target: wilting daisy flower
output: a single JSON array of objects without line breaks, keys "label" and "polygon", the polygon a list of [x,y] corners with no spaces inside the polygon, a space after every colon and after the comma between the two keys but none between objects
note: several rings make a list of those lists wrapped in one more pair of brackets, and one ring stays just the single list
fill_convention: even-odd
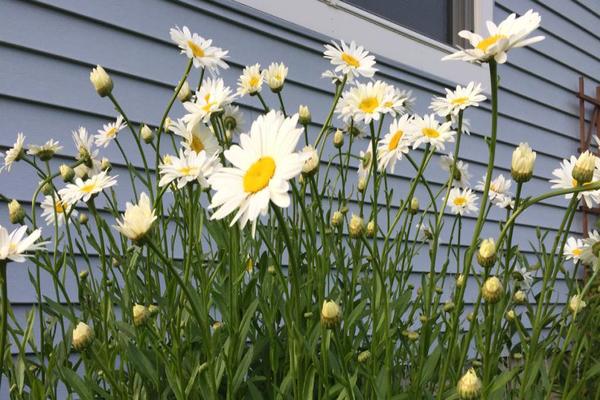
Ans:
[{"label": "wilting daisy flower", "polygon": [[566,242],[563,251],[563,255],[565,256],[565,260],[570,260],[571,258],[574,262],[578,262],[583,252],[584,245],[584,241],[581,239],[573,237],[569,237]]},{"label": "wilting daisy flower", "polygon": [[[553,174],[556,178],[549,181],[555,184],[550,187],[553,189],[569,189],[577,187],[579,185],[572,175],[573,170],[578,158],[572,155],[569,160],[564,159],[561,163],[561,167],[554,170]],[[585,191],[577,193],[577,198],[579,199],[583,198],[588,208],[592,208],[594,204],[600,203],[600,190],[595,190],[593,191]],[[600,161],[596,160],[596,165],[593,172],[593,178],[591,182],[595,182],[600,180],[600,170],[599,165]],[[565,194],[565,199],[572,199],[573,193]]]},{"label": "wilting daisy flower", "polygon": [[369,78],[373,77],[376,70],[373,66],[375,63],[375,57],[371,55],[361,46],[359,46],[353,41],[348,45],[343,41],[339,44],[332,40],[333,45],[326,44],[325,47],[324,57],[330,60],[331,64],[335,66],[335,73],[342,73],[351,77],[356,77],[361,76]]},{"label": "wilting daisy flower", "polygon": [[[512,198],[512,193],[509,192],[512,182],[510,179],[506,179],[502,174],[500,174],[490,182],[488,197],[489,201],[495,205],[501,208],[505,208],[511,204]],[[480,181],[476,187],[478,190],[483,191],[485,187],[485,176],[482,181]]]},{"label": "wilting daisy flower", "polygon": [[[471,127],[469,119],[463,117],[462,121],[461,132],[462,133],[466,133],[464,134],[470,135],[470,131]],[[456,129],[458,130],[458,115],[451,114],[450,116],[451,118],[452,126],[457,128]]]},{"label": "wilting daisy flower", "polygon": [[285,82],[288,72],[288,68],[282,63],[271,63],[268,68],[264,72],[264,79],[269,87],[273,92],[277,92],[281,90]]},{"label": "wilting daisy flower", "polygon": [[185,151],[180,149],[179,157],[171,156],[168,163],[163,162],[163,164],[159,166],[161,178],[159,182],[159,186],[165,186],[177,179],[177,188],[180,189],[190,182],[198,182],[204,188],[209,186],[207,178],[221,167],[218,157],[218,152],[209,156],[205,150],[198,153],[188,150]]},{"label": "wilting daisy flower", "polygon": [[59,145],[59,142],[54,140],[55,139],[51,139],[43,145],[33,145],[29,146],[29,150],[28,150],[27,154],[34,156],[38,156],[41,160],[48,160],[58,151],[64,147]]},{"label": "wilting daisy flower", "polygon": [[23,225],[9,234],[6,228],[0,226],[0,260],[6,261],[9,260],[21,263],[25,261],[27,257],[33,256],[30,254],[24,254],[27,252],[43,250],[46,242],[42,242],[34,243],[41,237],[41,229],[37,229],[30,234],[26,236],[27,226]]},{"label": "wilting daisy flower", "polygon": [[122,116],[120,114],[114,122],[109,123],[103,125],[103,128],[98,130],[98,134],[95,137],[95,145],[99,147],[107,147],[114,138],[115,140],[117,133],[127,126]]},{"label": "wilting daisy flower", "polygon": [[233,134],[240,133],[243,127],[244,121],[243,115],[238,106],[228,105],[224,105],[224,111],[222,117],[223,122],[225,129]]},{"label": "wilting daisy flower", "polygon": [[[326,71],[322,73],[321,77],[331,79],[331,82],[335,85],[342,82],[344,77],[344,75],[343,74],[339,74],[335,72],[332,70],[326,70]],[[353,77],[349,76],[347,80],[347,82],[352,82],[353,78]]]},{"label": "wilting daisy flower", "polygon": [[186,149],[199,153],[202,151],[206,151],[207,155],[211,156],[216,153],[219,152],[220,148],[217,138],[207,126],[200,122],[194,125],[184,123],[182,118],[171,124],[169,128],[175,134],[184,138],[183,147]]},{"label": "wilting daisy flower", "polygon": [[423,222],[416,224],[417,232],[417,240],[424,241],[429,241],[433,239],[433,231],[429,223]]},{"label": "wilting daisy flower", "polygon": [[476,203],[478,198],[472,191],[471,189],[452,188],[448,196],[448,205],[451,209],[453,213],[461,216],[470,214],[478,211],[478,207]]},{"label": "wilting daisy flower", "polygon": [[372,147],[371,143],[368,143],[365,151],[360,151],[359,154],[358,175],[359,179],[366,179],[372,171],[372,163],[373,159],[372,152]]},{"label": "wilting daisy flower", "polygon": [[263,82],[263,74],[260,69],[260,65],[258,63],[251,66],[246,66],[243,70],[242,74],[238,80],[238,88],[237,93],[241,96],[248,94],[253,95],[261,91]]},{"label": "wilting daisy flower", "polygon": [[98,150],[93,148],[94,142],[93,138],[87,131],[86,127],[81,127],[72,132],[73,138],[78,154],[77,159],[95,159],[98,155]]},{"label": "wilting daisy flower", "polygon": [[12,147],[3,154],[4,158],[4,162],[2,167],[0,167],[0,172],[4,171],[2,170],[10,171],[11,167],[14,162],[19,161],[23,154],[24,143],[25,137],[23,133],[18,133],[16,142],[14,143]]},{"label": "wilting daisy flower", "polygon": [[411,143],[410,135],[411,129],[411,122],[409,116],[406,114],[391,123],[389,132],[379,141],[377,150],[378,160],[378,168],[380,171],[389,168],[392,173],[394,172],[396,161],[401,160],[404,154],[408,153]]},{"label": "wilting daisy flower", "polygon": [[212,114],[223,110],[225,106],[233,102],[234,97],[230,88],[225,85],[222,79],[215,79],[207,78],[198,92],[196,92],[196,97],[194,101],[189,101],[182,104],[188,112],[183,118],[186,123],[194,125],[202,121],[206,123],[210,122],[210,118]]},{"label": "wilting daisy flower", "polygon": [[297,143],[302,133],[302,129],[297,127],[298,115],[286,118],[280,112],[272,110],[268,114],[259,116],[253,123],[249,134],[240,134],[240,145],[234,145],[224,152],[225,157],[234,167],[223,168],[208,179],[215,192],[210,208],[217,208],[211,219],[221,219],[237,210],[231,222],[233,224],[238,221],[243,229],[248,221],[252,221],[254,233],[257,217],[267,214],[270,201],[276,206],[284,208],[289,206],[290,202],[288,181],[301,173],[305,160],[303,154],[295,151]]},{"label": "wilting daisy flower", "polygon": [[492,59],[501,64],[507,61],[507,52],[513,48],[523,47],[543,40],[545,36],[537,36],[529,38],[526,37],[539,27],[541,18],[537,12],[530,10],[523,15],[517,18],[515,14],[510,15],[497,26],[491,21],[487,21],[488,36],[484,38],[479,35],[469,31],[464,30],[459,32],[459,36],[468,40],[473,47],[472,49],[465,49],[444,57],[443,60],[461,60],[471,62],[486,62]]},{"label": "wilting daisy flower", "polygon": [[121,220],[117,220],[117,224],[115,227],[120,233],[135,242],[143,239],[151,228],[154,222],[157,218],[154,211],[151,206],[149,197],[145,193],[141,193],[138,203],[135,205],[129,202],[126,203],[126,209]]},{"label": "wilting daisy flower", "polygon": [[61,227],[64,222],[67,214],[73,217],[77,216],[78,212],[74,210],[72,205],[69,205],[57,198],[52,196],[46,196],[41,204],[41,207],[43,211],[42,216],[46,220],[47,225],[51,225],[56,224]]},{"label": "wilting daisy flower", "polygon": [[533,282],[533,271],[528,271],[525,267],[521,267],[517,266],[513,273],[513,279],[521,284],[525,290],[529,290]]},{"label": "wilting daisy flower", "polygon": [[454,136],[456,132],[451,130],[452,121],[448,121],[441,124],[436,120],[434,114],[430,114],[422,117],[416,116],[413,122],[413,148],[416,148],[423,143],[432,145],[437,151],[444,150],[446,142],[454,142]]},{"label": "wilting daisy flower", "polygon": [[440,116],[444,117],[451,114],[456,115],[461,111],[471,106],[477,107],[482,102],[486,100],[485,96],[481,94],[483,90],[480,83],[471,82],[465,87],[458,85],[454,91],[446,88],[446,97],[434,97],[430,106],[428,107]]},{"label": "wilting daisy flower", "polygon": [[595,265],[598,258],[597,254],[600,241],[600,233],[595,230],[588,232],[588,237],[583,239],[583,247],[580,255],[580,259],[584,264],[589,265]]},{"label": "wilting daisy flower", "polygon": [[80,178],[76,178],[74,182],[69,184],[64,188],[59,191],[59,195],[63,199],[63,203],[70,206],[75,204],[79,201],[87,202],[92,196],[116,184],[117,182],[116,177],[108,176],[106,171],[101,172],[92,176],[84,181]]},{"label": "wilting daisy flower", "polygon": [[[463,162],[461,159],[456,162],[456,166],[454,180],[457,182],[459,186],[464,188],[468,186],[471,175],[468,170],[468,163]],[[454,159],[452,153],[447,155],[441,156],[440,161],[440,165],[443,170],[448,172],[452,172],[454,163]]]},{"label": "wilting daisy flower", "polygon": [[185,25],[182,29],[176,27],[170,29],[170,37],[180,48],[182,54],[186,54],[188,58],[193,59],[193,65],[197,68],[201,67],[207,69],[213,74],[217,72],[219,67],[225,69],[229,68],[224,59],[226,58],[228,51],[225,51],[218,47],[211,46],[213,40],[207,40],[196,33],[192,33]]},{"label": "wilting daisy flower", "polygon": [[383,113],[388,113],[394,116],[400,116],[405,114],[410,106],[410,92],[399,89],[392,85],[384,84],[386,88],[385,102],[383,106]]},{"label": "wilting daisy flower", "polygon": [[339,104],[339,110],[344,121],[351,119],[358,121],[363,121],[366,125],[373,120],[379,120],[381,114],[387,110],[386,105],[389,100],[389,96],[388,85],[382,81],[377,81],[365,84],[359,83],[343,94]]}]

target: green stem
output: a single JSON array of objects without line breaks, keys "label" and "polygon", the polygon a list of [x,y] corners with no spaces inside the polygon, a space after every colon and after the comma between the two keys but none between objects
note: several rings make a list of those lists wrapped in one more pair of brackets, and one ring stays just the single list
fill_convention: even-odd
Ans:
[{"label": "green stem", "polygon": [[5,259],[0,262],[0,287],[2,299],[1,320],[2,323],[0,335],[0,380],[4,369],[4,363],[6,352],[6,340],[8,327],[8,323],[7,319],[8,315],[8,295],[7,282],[6,269],[7,263]]}]

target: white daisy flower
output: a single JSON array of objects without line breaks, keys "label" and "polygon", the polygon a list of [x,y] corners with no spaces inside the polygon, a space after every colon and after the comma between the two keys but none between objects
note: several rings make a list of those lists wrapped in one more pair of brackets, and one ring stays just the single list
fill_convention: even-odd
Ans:
[{"label": "white daisy flower", "polygon": [[239,133],[243,130],[244,120],[243,115],[238,106],[226,105],[224,108],[224,112],[222,116],[223,123],[226,129],[233,134]]},{"label": "white daisy flower", "polygon": [[406,114],[397,119],[394,119],[390,126],[389,131],[379,142],[377,151],[378,161],[378,168],[381,172],[388,167],[393,174],[396,162],[402,159],[403,155],[404,154],[408,153],[411,145],[410,133],[412,128],[410,116]]},{"label": "white daisy flower", "polygon": [[218,208],[210,219],[222,219],[237,210],[231,222],[232,226],[237,220],[243,228],[248,221],[252,221],[254,233],[258,216],[267,214],[270,201],[277,207],[285,208],[290,205],[289,186],[288,181],[301,173],[306,158],[301,152],[295,152],[296,146],[302,133],[302,128],[297,128],[298,114],[286,118],[278,111],[273,110],[265,115],[261,115],[253,122],[249,134],[240,134],[240,145],[234,145],[224,152],[225,157],[234,167],[224,168],[211,176],[209,180],[212,187],[215,191],[210,208]]},{"label": "white daisy flower", "polygon": [[121,220],[117,220],[117,225],[113,226],[122,234],[133,241],[139,241],[148,233],[157,217],[154,210],[151,205],[150,200],[146,193],[142,192],[140,195],[139,201],[136,205],[129,202],[126,203],[126,209]]},{"label": "white daisy flower", "polygon": [[268,68],[264,72],[264,79],[269,87],[273,92],[277,92],[281,90],[285,82],[288,72],[288,68],[282,63],[271,63]]},{"label": "white daisy flower", "polygon": [[197,68],[203,67],[213,74],[217,73],[219,68],[227,69],[229,67],[224,60],[227,56],[228,51],[225,51],[218,47],[211,46],[212,40],[205,39],[196,33],[192,33],[185,25],[182,29],[176,27],[170,29],[170,37],[180,48],[182,54],[186,54],[188,58],[193,59],[193,65]]},{"label": "white daisy flower", "polygon": [[94,144],[94,140],[92,136],[88,133],[86,127],[79,127],[76,131],[72,131],[73,138],[78,154],[77,158],[78,160],[82,157],[86,158],[95,159],[98,155],[98,150],[93,148]]},{"label": "white daisy flower", "polygon": [[[577,157],[572,155],[569,160],[562,160],[560,168],[554,169],[553,174],[557,179],[551,179],[550,182],[555,184],[550,187],[553,189],[570,189],[578,186],[577,181],[572,176],[573,169],[577,161]],[[585,203],[589,208],[593,208],[594,204],[600,203],[600,190],[593,191],[585,191],[577,193],[577,198],[579,199],[583,198]],[[600,169],[599,167],[600,161],[596,158],[596,165],[594,169],[592,182],[600,181]],[[571,199],[574,194],[570,193],[565,195],[565,199]]]},{"label": "white daisy flower", "polygon": [[371,78],[377,70],[373,66],[375,63],[375,57],[369,54],[363,47],[358,45],[353,41],[348,45],[343,41],[339,44],[332,40],[333,45],[327,44],[324,45],[326,49],[324,53],[324,57],[330,60],[331,64],[335,66],[335,73],[341,73],[350,77],[355,77],[362,76],[367,78]]},{"label": "white daisy flower", "polygon": [[386,91],[384,107],[384,113],[388,113],[394,116],[401,116],[407,113],[410,106],[411,101],[410,97],[410,92],[396,88],[395,86],[384,83],[386,87]]},{"label": "white daisy flower", "polygon": [[455,131],[451,130],[452,121],[448,121],[441,124],[436,120],[434,114],[430,114],[422,117],[416,116],[413,122],[413,148],[416,148],[423,143],[430,144],[438,151],[444,150],[446,142],[454,142]]},{"label": "white daisy flower", "polygon": [[[463,162],[461,159],[456,162],[456,168],[454,180],[457,182],[460,187],[464,188],[468,186],[471,175],[468,170],[468,163]],[[451,172],[453,168],[454,162],[453,154],[448,154],[440,157],[440,166],[444,171]]]},{"label": "white daisy flower", "polygon": [[584,264],[592,266],[596,264],[598,257],[596,254],[597,250],[595,251],[594,247],[600,243],[600,233],[596,230],[588,232],[588,237],[583,239],[583,245],[581,253],[579,258]]},{"label": "white daisy flower", "polygon": [[52,225],[56,224],[60,227],[64,224],[66,215],[73,217],[77,216],[78,212],[74,209],[72,205],[69,205],[57,198],[52,196],[46,196],[41,204],[42,211],[43,209],[42,216],[48,225]]},{"label": "white daisy flower", "polygon": [[241,96],[248,94],[253,95],[261,91],[263,82],[263,74],[260,69],[260,64],[257,63],[251,66],[246,66],[243,70],[242,74],[238,80],[238,88],[237,93]]},{"label": "white daisy flower", "polygon": [[116,184],[117,183],[116,176],[108,176],[106,170],[90,177],[84,181],[80,178],[76,178],[74,182],[69,184],[64,188],[59,191],[59,194],[62,199],[64,204],[71,206],[75,204],[79,201],[87,202],[92,196]]},{"label": "white daisy flower", "polygon": [[[471,126],[470,121],[469,119],[463,117],[462,121],[461,132],[470,135]],[[452,125],[454,128],[455,126],[458,131],[458,115],[450,114]]]},{"label": "white daisy flower", "polygon": [[433,238],[433,231],[429,223],[423,222],[422,223],[418,223],[416,224],[417,232],[417,240],[422,241],[431,241]]},{"label": "white daisy flower", "polygon": [[452,188],[448,196],[448,207],[450,207],[453,213],[462,216],[476,213],[479,209],[476,203],[478,198],[472,191],[473,190],[467,188],[463,189],[457,188]]},{"label": "white daisy flower", "polygon": [[199,153],[205,150],[210,157],[221,150],[217,139],[213,132],[204,124],[200,122],[194,125],[186,124],[181,118],[171,124],[169,128],[172,132],[185,139],[182,144],[184,148]]},{"label": "white daisy flower", "polygon": [[98,147],[107,147],[114,138],[115,140],[117,133],[127,126],[127,125],[122,116],[120,114],[114,122],[109,123],[103,125],[103,128],[98,130],[98,134],[95,137],[95,145]]},{"label": "white daisy flower", "polygon": [[514,277],[516,281],[520,282],[525,290],[527,291],[530,289],[533,282],[533,273],[532,271],[528,271],[525,267],[521,267],[517,266],[514,271]]},{"label": "white daisy flower", "polygon": [[12,147],[3,154],[4,160],[2,167],[0,167],[0,173],[5,169],[8,173],[12,167],[13,163],[20,160],[23,155],[24,151],[24,143],[25,137],[23,133],[18,133],[16,142],[14,143]]},{"label": "white daisy flower", "polygon": [[183,118],[186,123],[194,125],[201,121],[206,123],[210,123],[210,118],[214,113],[222,111],[226,105],[231,104],[235,97],[232,93],[231,89],[225,85],[223,79],[214,79],[208,78],[203,83],[200,89],[196,94],[194,101],[189,101],[182,104],[188,112]]},{"label": "white daisy flower", "polygon": [[[326,70],[326,71],[322,73],[321,78],[326,78],[331,80],[332,84],[336,85],[342,82],[344,77],[344,75],[343,74],[339,74],[335,72],[332,70]],[[353,77],[352,76],[348,76],[347,80],[347,84],[353,81]]]},{"label": "white daisy flower", "polygon": [[381,114],[388,110],[388,106],[385,105],[390,102],[388,85],[382,81],[370,82],[366,84],[358,83],[343,94],[338,105],[338,109],[344,121],[352,119],[355,121],[363,121],[367,124],[374,120],[379,120]]},{"label": "white daisy flower", "polygon": [[63,146],[60,146],[58,141],[53,140],[55,139],[51,139],[42,145],[30,145],[27,154],[40,157],[43,160],[47,160],[51,158],[54,154],[63,148]]},{"label": "white daisy flower", "polygon": [[540,15],[532,10],[528,10],[524,15],[517,17],[514,13],[510,15],[497,26],[491,21],[487,21],[488,36],[484,38],[481,36],[472,32],[464,30],[459,32],[459,36],[468,40],[473,47],[472,49],[464,49],[444,57],[443,60],[461,60],[471,62],[486,62],[493,58],[498,63],[503,64],[507,59],[507,52],[513,48],[523,47],[543,40],[545,36],[526,37],[540,26],[541,20]]},{"label": "white daisy flower", "polygon": [[34,243],[41,237],[41,229],[34,230],[31,234],[27,235],[27,226],[23,225],[13,231],[9,234],[6,228],[0,226],[0,260],[6,261],[9,260],[20,263],[24,262],[27,257],[31,257],[33,255],[24,253],[40,250],[44,250],[47,242],[42,242]]},{"label": "white daisy flower", "polygon": [[[512,199],[512,193],[509,191],[513,182],[509,179],[507,179],[501,174],[500,174],[490,182],[488,197],[489,201],[495,205],[501,208],[505,208],[511,205]],[[480,181],[476,187],[477,190],[483,191],[485,187],[485,177],[482,178],[484,179]]]},{"label": "white daisy flower", "polygon": [[366,151],[359,151],[359,155],[358,174],[359,179],[365,179],[369,176],[372,171],[372,163],[373,159],[372,154],[372,145],[369,141],[365,150]]},{"label": "white daisy flower", "polygon": [[461,111],[471,106],[478,107],[480,103],[486,100],[485,96],[481,94],[483,90],[480,83],[471,82],[465,87],[458,85],[454,91],[446,88],[446,97],[434,97],[430,106],[428,107],[440,116],[444,117],[448,115],[456,115]]},{"label": "white daisy flower", "polygon": [[180,189],[190,182],[198,182],[204,188],[209,186],[207,178],[221,167],[217,152],[209,156],[205,150],[198,153],[188,150],[185,151],[180,149],[179,157],[171,156],[168,164],[163,162],[163,164],[159,166],[161,178],[159,182],[159,186],[165,186],[177,179],[177,188]]},{"label": "white daisy flower", "polygon": [[563,255],[565,256],[565,260],[570,260],[572,259],[575,263],[579,261],[581,256],[583,252],[584,245],[584,241],[582,239],[573,237],[569,237],[566,242],[563,251]]}]

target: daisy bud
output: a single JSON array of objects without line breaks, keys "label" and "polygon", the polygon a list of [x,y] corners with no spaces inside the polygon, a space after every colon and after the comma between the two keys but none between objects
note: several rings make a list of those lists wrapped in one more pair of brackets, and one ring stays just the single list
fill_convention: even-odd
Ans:
[{"label": "daisy bud", "polygon": [[524,304],[526,301],[526,294],[524,291],[520,290],[519,290],[514,293],[513,298],[514,302],[518,304]]},{"label": "daisy bud", "polygon": [[320,162],[319,155],[315,148],[309,145],[303,148],[302,152],[305,157],[305,161],[302,169],[302,173],[309,176],[314,174],[317,172]]},{"label": "daisy bud", "polygon": [[489,238],[482,241],[477,254],[477,259],[479,264],[484,268],[489,268],[493,266],[496,261],[496,249],[495,242],[493,238]]},{"label": "daisy bud", "polygon": [[362,193],[366,189],[367,183],[367,182],[366,178],[363,177],[359,179],[357,186],[358,191]]},{"label": "daisy bud", "polygon": [[219,321],[215,321],[212,325],[213,332],[217,332],[219,330],[224,327],[224,326],[223,322]]},{"label": "daisy bud", "polygon": [[568,308],[570,312],[574,315],[575,315],[580,312],[585,308],[587,304],[586,303],[581,297],[581,295],[572,295],[570,299],[568,304]]},{"label": "daisy bud", "polygon": [[410,213],[414,215],[419,212],[419,201],[417,197],[412,197],[411,200],[409,210]]},{"label": "daisy bud", "polygon": [[504,289],[500,280],[496,277],[492,276],[485,281],[482,287],[482,296],[487,303],[493,304],[499,301],[504,293]]},{"label": "daisy bud", "polygon": [[282,63],[272,63],[264,72],[264,78],[272,92],[279,93],[283,88],[288,71],[288,68]]},{"label": "daisy bud", "polygon": [[523,358],[523,354],[521,353],[515,353],[511,356],[516,360],[521,360]]},{"label": "daisy bud", "polygon": [[114,227],[125,236],[134,242],[139,243],[143,242],[151,228],[154,222],[157,218],[154,211],[151,207],[150,201],[146,193],[141,193],[139,201],[136,205],[129,203],[126,204],[126,209],[121,220],[117,220],[117,226]]},{"label": "daisy bud", "polygon": [[161,310],[157,306],[152,304],[148,306],[148,311],[151,317],[152,317],[156,316],[159,312]]},{"label": "daisy bud", "polygon": [[362,218],[360,216],[353,214],[350,220],[348,229],[349,229],[350,236],[356,238],[360,237],[363,233],[364,229],[364,222]]},{"label": "daisy bud", "polygon": [[147,144],[151,143],[152,142],[154,138],[154,134],[153,130],[149,128],[146,124],[144,124],[141,129],[140,133],[143,141]]},{"label": "daisy bud", "polygon": [[308,125],[311,121],[311,115],[310,111],[308,107],[304,105],[300,105],[298,113],[299,113],[299,120],[300,124],[304,125]]},{"label": "daisy bud", "polygon": [[362,132],[360,128],[356,125],[352,124],[351,126],[348,126],[348,133],[353,136],[356,137],[361,136],[362,134]]},{"label": "daisy bud", "polygon": [[450,301],[449,301],[444,304],[443,309],[444,312],[450,312],[454,310],[455,306],[454,302]]},{"label": "daisy bud", "polygon": [[428,317],[424,315],[420,315],[419,318],[419,319],[423,324],[427,323],[429,319],[428,318]]},{"label": "daisy bud", "polygon": [[375,237],[377,229],[375,222],[372,220],[368,222],[366,230],[366,236],[370,238],[371,238]]},{"label": "daisy bud", "polygon": [[111,93],[113,88],[113,84],[112,80],[105,70],[98,64],[97,67],[93,69],[90,74],[90,80],[94,87],[96,91],[101,97],[105,97]]},{"label": "daisy bud", "polygon": [[406,330],[402,332],[403,336],[405,336],[408,340],[413,341],[414,341],[418,340],[419,336],[419,333],[414,331]]},{"label": "daisy bud", "polygon": [[191,93],[190,87],[187,81],[185,81],[177,94],[177,98],[181,103],[186,102],[190,100],[192,96],[192,91]]},{"label": "daisy bud", "polygon": [[461,288],[464,286],[466,279],[464,275],[463,274],[459,274],[457,277],[456,282],[456,286],[457,288]]},{"label": "daisy bud", "polygon": [[344,142],[344,135],[342,131],[338,129],[334,134],[333,139],[333,141],[334,147],[339,148],[340,148],[343,146]]},{"label": "daisy bud", "polygon": [[586,151],[580,155],[575,164],[572,171],[572,176],[577,182],[579,186],[592,181],[595,167],[596,163],[596,156],[591,153],[590,151]]},{"label": "daisy bud", "polygon": [[246,272],[250,273],[253,271],[254,267],[254,263],[252,258],[250,257],[249,257],[246,262],[245,268]]},{"label": "daisy bud", "polygon": [[90,345],[94,338],[94,334],[92,330],[88,325],[83,322],[79,322],[79,323],[73,331],[72,334],[72,344],[74,349],[78,351],[84,350]]},{"label": "daisy bud", "polygon": [[103,171],[109,172],[112,167],[112,166],[108,158],[104,158],[101,161],[100,169]]},{"label": "daisy bud", "polygon": [[470,322],[472,322],[474,318],[474,316],[473,312],[469,312],[466,317],[466,319]]},{"label": "daisy bud", "polygon": [[533,169],[536,157],[536,154],[527,143],[521,143],[514,151],[512,155],[511,174],[514,180],[519,183],[524,183],[530,180],[533,173]]},{"label": "daisy bud", "polygon": [[366,363],[370,358],[371,356],[371,352],[367,350],[365,350],[358,354],[357,361],[362,364]]},{"label": "daisy bud", "polygon": [[44,195],[49,196],[53,194],[54,189],[52,184],[50,183],[52,182],[47,182],[42,186],[41,191]]},{"label": "daisy bud", "polygon": [[69,166],[65,164],[63,164],[59,167],[60,175],[64,182],[70,182],[74,179],[75,175],[75,171]]},{"label": "daisy bud", "polygon": [[267,268],[267,272],[272,275],[274,275],[276,273],[276,269],[274,265],[269,265]]},{"label": "daisy bud", "polygon": [[333,328],[340,322],[341,318],[342,311],[339,305],[335,301],[331,300],[326,300],[323,304],[321,312],[321,323],[324,327],[329,329]]},{"label": "daisy bud", "polygon": [[143,305],[138,304],[134,304],[132,312],[133,316],[133,320],[134,326],[138,327],[145,324],[146,322],[150,317],[151,316],[149,311],[147,307]]},{"label": "daisy bud", "polygon": [[335,211],[332,216],[331,219],[331,225],[335,227],[340,227],[343,221],[343,213],[340,211]]},{"label": "daisy bud", "polygon": [[80,280],[86,280],[89,275],[89,271],[88,270],[84,270],[80,272],[79,275]]},{"label": "daisy bud", "polygon": [[170,117],[166,117],[165,121],[163,125],[163,131],[165,132],[169,132],[169,129],[172,124],[172,121]]},{"label": "daisy bud", "polygon": [[89,169],[86,165],[82,164],[79,164],[73,169],[76,176],[77,177],[82,179],[83,180],[87,179],[88,177]]},{"label": "daisy bud", "polygon": [[86,225],[88,223],[89,219],[88,215],[86,213],[82,213],[80,214],[79,215],[79,223],[82,225]]},{"label": "daisy bud", "polygon": [[462,376],[457,385],[457,391],[459,398],[465,400],[478,398],[481,392],[482,386],[481,380],[478,377],[474,369],[470,368],[465,375]]},{"label": "daisy bud", "polygon": [[17,200],[13,199],[8,205],[9,215],[9,219],[12,224],[21,224],[24,220],[25,216],[25,212],[20,204]]},{"label": "daisy bud", "polygon": [[516,315],[515,311],[511,309],[512,310],[508,310],[505,315],[506,320],[510,322],[514,321],[516,319]]}]

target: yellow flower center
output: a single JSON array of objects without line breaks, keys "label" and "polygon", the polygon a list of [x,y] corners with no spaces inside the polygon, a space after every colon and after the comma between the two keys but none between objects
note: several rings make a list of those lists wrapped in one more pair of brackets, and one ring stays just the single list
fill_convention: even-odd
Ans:
[{"label": "yellow flower center", "polygon": [[191,40],[188,40],[187,44],[188,46],[191,50],[194,57],[198,58],[206,56],[204,51],[201,47]]},{"label": "yellow flower center", "polygon": [[268,156],[266,156],[261,158],[253,164],[252,164],[243,177],[243,183],[244,191],[250,193],[255,193],[265,188],[275,173],[276,165],[274,159]]},{"label": "yellow flower center", "polygon": [[106,131],[105,135],[110,138],[114,137],[116,135],[117,131],[116,127],[112,127],[107,130]]},{"label": "yellow flower center", "polygon": [[462,207],[466,205],[467,201],[466,197],[462,196],[457,196],[453,201],[453,203],[455,206]]},{"label": "yellow flower center", "polygon": [[213,102],[210,101],[211,95],[212,94],[208,93],[204,96],[205,104],[200,108],[207,113],[209,113],[210,112],[212,107],[217,104],[217,103],[213,101]]},{"label": "yellow flower center", "polygon": [[346,64],[355,68],[357,68],[360,66],[360,62],[354,57],[351,55],[347,53],[342,53],[341,57],[342,59]]},{"label": "yellow flower center", "polygon": [[195,174],[195,168],[188,166],[183,166],[178,169],[178,171],[181,175],[186,176],[190,176]]},{"label": "yellow flower center", "polygon": [[430,138],[438,138],[440,135],[439,131],[433,128],[426,127],[422,129],[422,134],[427,137]]},{"label": "yellow flower center", "polygon": [[[578,187],[579,185],[578,181],[573,178],[571,182],[572,183],[572,187]],[[581,186],[586,185],[592,182],[593,181],[589,181],[587,182],[581,183]]]},{"label": "yellow flower center", "polygon": [[388,146],[388,150],[395,150],[398,146],[399,142],[404,134],[402,130],[397,130],[392,137],[390,141]]},{"label": "yellow flower center", "polygon": [[64,207],[63,203],[60,201],[56,200],[55,202],[55,206],[54,206],[56,213],[64,213],[65,210]]},{"label": "yellow flower center", "polygon": [[254,75],[250,77],[249,84],[250,87],[253,88],[257,87],[259,83],[260,79],[261,78],[257,75]]},{"label": "yellow flower center", "polygon": [[189,143],[190,148],[194,151],[194,152],[199,153],[205,149],[205,147],[203,143],[199,137],[195,135],[192,135],[191,140]]},{"label": "yellow flower center", "polygon": [[12,253],[16,253],[17,251],[17,244],[13,242],[12,241],[9,245],[9,251],[7,252]]},{"label": "yellow flower center", "polygon": [[464,104],[468,101],[468,97],[464,96],[466,97],[459,97],[454,99],[450,101],[453,105],[460,105]]},{"label": "yellow flower center", "polygon": [[500,40],[506,38],[506,36],[504,35],[496,34],[498,35],[493,35],[486,38],[482,40],[478,43],[476,47],[484,52],[488,50],[488,48],[496,43]]},{"label": "yellow flower center", "polygon": [[367,97],[360,102],[359,106],[358,106],[360,110],[366,113],[372,113],[379,106],[379,102],[377,98],[375,97]]},{"label": "yellow flower center", "polygon": [[579,257],[582,253],[582,249],[580,248],[576,248],[572,250],[572,254],[577,257]]},{"label": "yellow flower center", "polygon": [[87,183],[80,188],[81,191],[85,193],[89,193],[93,192],[96,188],[96,187],[95,183]]}]

